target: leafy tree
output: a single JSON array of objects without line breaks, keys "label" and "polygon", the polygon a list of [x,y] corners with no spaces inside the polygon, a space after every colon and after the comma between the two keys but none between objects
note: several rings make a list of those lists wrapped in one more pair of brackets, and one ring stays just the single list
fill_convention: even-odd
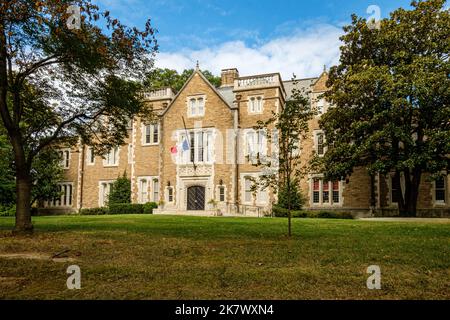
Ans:
[{"label": "leafy tree", "polygon": [[450,170],[450,85],[449,40],[450,28],[449,11],[444,9],[445,0],[412,1],[412,10],[397,9],[390,17],[382,20],[379,29],[369,28],[366,20],[352,15],[352,25],[344,27],[345,34],[341,39],[343,43],[339,65],[331,69],[328,84],[331,89],[325,97],[335,105],[321,118],[320,125],[324,129],[328,150],[325,156],[316,163],[328,178],[336,179],[350,176],[356,166],[366,166],[369,174],[373,176],[377,172],[384,174],[395,173],[394,178],[399,182],[404,179],[399,196],[399,211],[402,216],[415,216],[420,182],[424,172],[435,176]]},{"label": "leafy tree", "polygon": [[[0,112],[2,121],[13,149],[17,197],[17,212],[14,232],[32,232],[32,226],[30,213],[31,191],[33,178],[31,170],[34,158],[47,147],[70,146],[76,144],[79,140],[94,147],[100,155],[115,146],[122,144],[127,134],[127,120],[140,112],[144,115],[144,104],[139,94],[143,86],[135,79],[145,79],[153,64],[153,54],[157,48],[153,30],[149,20],[142,31],[135,28],[129,28],[110,16],[108,11],[103,12],[88,0],[24,0],[0,1]],[[80,9],[80,17],[76,13],[73,6]]]},{"label": "leafy tree", "polygon": [[300,141],[308,138],[309,128],[309,122],[317,112],[310,105],[306,92],[300,90],[296,88],[296,79],[294,75],[294,87],[291,98],[285,104],[278,113],[273,112],[271,117],[265,121],[259,121],[255,129],[265,131],[269,142],[271,140],[278,150],[271,150],[272,156],[267,159],[260,159],[259,156],[255,166],[263,167],[263,173],[259,182],[254,183],[254,187],[259,184],[263,189],[270,187],[276,192],[281,192],[281,202],[288,211],[288,235],[292,236],[291,223],[292,216],[291,211],[299,206],[298,189],[300,178],[304,175],[307,170],[306,164],[301,161],[300,155],[302,147]]},{"label": "leafy tree", "polygon": [[48,201],[61,196],[58,183],[63,179],[63,170],[61,164],[61,157],[55,150],[48,148],[43,150],[34,158],[31,171],[32,179],[32,195],[30,204],[37,202]]},{"label": "leafy tree", "polygon": [[[176,70],[168,69],[163,69],[159,68],[153,70],[149,75],[145,82],[145,85],[150,88],[155,89],[166,87],[170,87],[176,92],[178,92],[186,82],[193,73],[195,69],[185,69],[180,75]],[[221,83],[221,78],[213,75],[210,71],[206,70],[202,72],[205,76],[215,87],[219,87]]]},{"label": "leafy tree", "polygon": [[131,180],[127,178],[126,173],[125,171],[123,175],[123,176],[118,178],[112,185],[112,189],[109,195],[108,201],[108,205],[115,204],[122,204],[131,203]]}]

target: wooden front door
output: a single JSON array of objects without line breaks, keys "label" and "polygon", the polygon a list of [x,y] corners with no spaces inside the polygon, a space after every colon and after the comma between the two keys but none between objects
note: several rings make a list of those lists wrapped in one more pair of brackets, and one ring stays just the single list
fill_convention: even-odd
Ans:
[{"label": "wooden front door", "polygon": [[199,186],[192,186],[187,189],[187,210],[205,210],[205,187]]}]

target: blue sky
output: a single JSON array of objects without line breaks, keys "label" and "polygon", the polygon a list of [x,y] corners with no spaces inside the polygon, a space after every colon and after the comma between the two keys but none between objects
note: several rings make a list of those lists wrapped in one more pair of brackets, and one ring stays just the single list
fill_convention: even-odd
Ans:
[{"label": "blue sky", "polygon": [[160,47],[156,62],[157,66],[180,70],[194,67],[196,59],[200,61],[200,67],[218,74],[222,68],[237,67],[243,75],[271,72],[280,72],[284,78],[290,78],[293,72],[299,77],[316,76],[323,68],[323,64],[328,66],[337,63],[339,55],[339,37],[342,32],[341,27],[349,22],[352,12],[368,18],[372,13],[366,12],[369,5],[376,5],[380,8],[381,16],[385,17],[394,9],[400,7],[409,7],[410,0],[321,0],[300,0],[276,1],[250,0],[246,1],[228,0],[193,0],[189,1],[173,0],[93,0],[102,8],[110,10],[112,15],[118,18],[127,25],[142,27],[146,19],[151,18],[153,26],[158,29],[157,37]]}]

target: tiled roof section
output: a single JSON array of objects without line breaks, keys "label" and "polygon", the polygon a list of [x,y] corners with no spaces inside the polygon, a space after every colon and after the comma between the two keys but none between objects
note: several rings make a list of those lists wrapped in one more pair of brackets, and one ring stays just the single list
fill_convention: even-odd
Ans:
[{"label": "tiled roof section", "polygon": [[327,89],[326,83],[328,79],[328,74],[325,72],[323,72],[313,86],[313,91],[319,92],[324,91],[328,90]]},{"label": "tiled roof section", "polygon": [[308,96],[312,89],[313,84],[319,79],[317,78],[307,78],[303,79],[297,79],[297,80],[294,86],[294,81],[290,80],[291,81],[285,81],[283,82],[286,92],[287,95],[286,100],[290,100],[291,98],[294,87],[305,93],[305,96]]},{"label": "tiled roof section", "polygon": [[217,90],[219,93],[227,103],[232,107],[235,100],[235,95],[233,91],[233,87],[219,87],[221,88],[217,88]]}]

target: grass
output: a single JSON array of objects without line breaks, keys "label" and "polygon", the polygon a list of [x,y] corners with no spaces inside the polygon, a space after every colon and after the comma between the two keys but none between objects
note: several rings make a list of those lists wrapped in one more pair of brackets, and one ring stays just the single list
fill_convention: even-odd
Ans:
[{"label": "grass", "polygon": [[[136,215],[117,215],[113,216],[59,216],[34,218],[35,235],[27,237],[12,237],[9,232],[14,222],[13,218],[0,218],[0,254],[15,253],[31,253],[52,254],[67,249],[76,262],[54,262],[50,260],[12,259],[0,258],[0,299],[450,299],[450,223],[392,222],[314,219],[294,219],[293,224],[293,239],[286,238],[287,220],[282,218],[236,218]],[[66,286],[66,269],[72,263],[81,267],[82,290],[68,290]],[[382,290],[368,290],[366,286],[367,275],[366,270],[369,265],[380,265],[382,274]]]}]

